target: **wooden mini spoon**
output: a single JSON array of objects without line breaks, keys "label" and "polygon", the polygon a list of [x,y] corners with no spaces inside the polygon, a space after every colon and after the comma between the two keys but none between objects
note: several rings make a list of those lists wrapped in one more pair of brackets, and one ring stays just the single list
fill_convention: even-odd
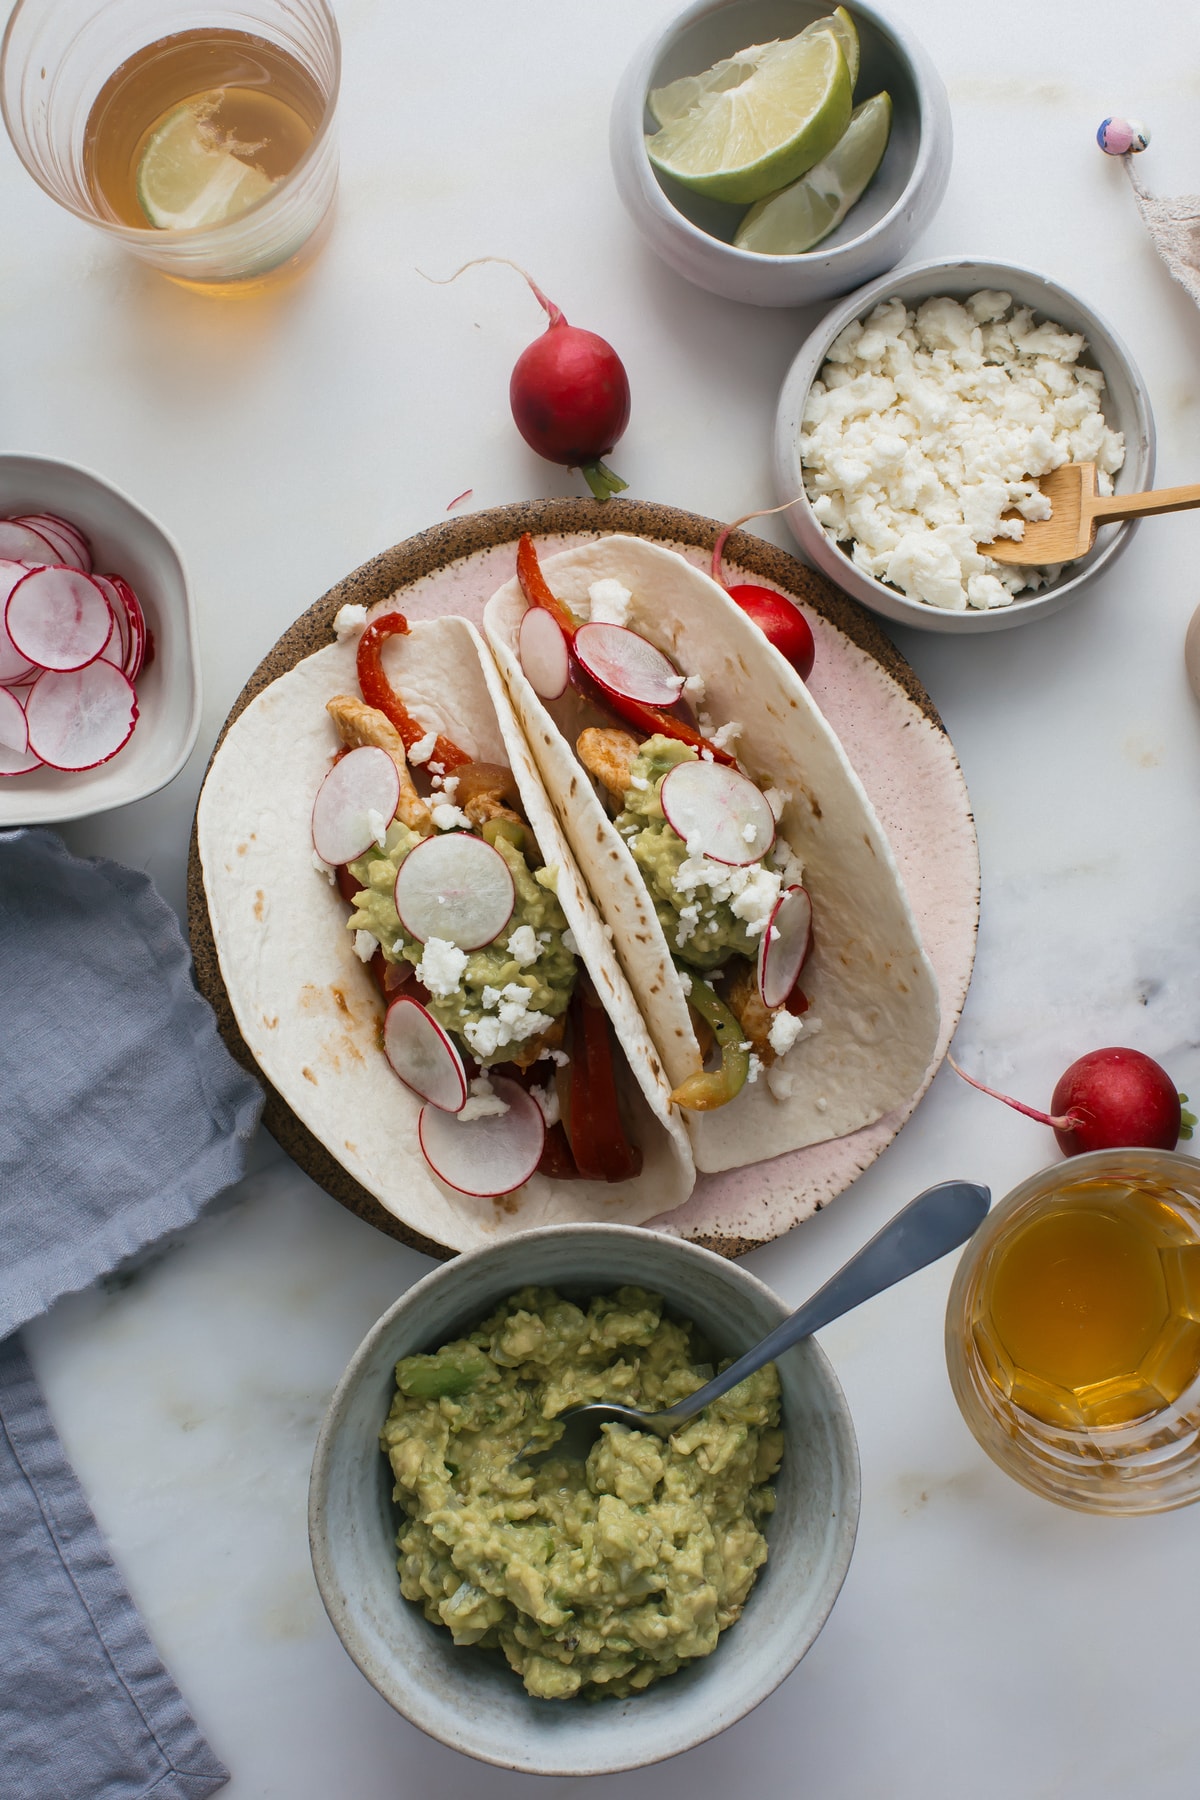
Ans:
[{"label": "wooden mini spoon", "polygon": [[1042,521],[1027,521],[1021,540],[1003,538],[979,545],[980,552],[1001,563],[1031,566],[1058,564],[1082,557],[1092,548],[1098,523],[1124,518],[1172,512],[1200,506],[1200,484],[1129,494],[1100,495],[1097,491],[1097,471],[1094,462],[1066,464],[1039,478],[1041,491],[1051,502],[1051,517]]}]

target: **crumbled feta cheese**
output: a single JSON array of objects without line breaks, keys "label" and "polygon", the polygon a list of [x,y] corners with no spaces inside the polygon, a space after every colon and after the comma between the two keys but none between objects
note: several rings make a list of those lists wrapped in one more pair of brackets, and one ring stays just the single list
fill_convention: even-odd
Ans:
[{"label": "crumbled feta cheese", "polygon": [[735,742],[740,735],[742,728],[740,723],[736,721],[728,721],[715,731],[707,734],[713,746],[720,749],[727,749]]},{"label": "crumbled feta cheese", "polygon": [[558,1067],[567,1067],[571,1059],[567,1053],[557,1048],[547,1048],[542,1051],[536,1061],[551,1060]]},{"label": "crumbled feta cheese", "polygon": [[319,874],[323,875],[330,885],[337,885],[337,872],[336,867],[324,861],[314,849],[312,856],[312,865]]},{"label": "crumbled feta cheese", "polygon": [[470,820],[460,808],[447,802],[440,802],[431,808],[430,816],[437,830],[442,832],[458,829],[470,829]]},{"label": "crumbled feta cheese", "polygon": [[355,955],[364,963],[369,963],[376,952],[380,947],[378,940],[370,933],[365,930],[360,929],[355,931],[353,947]]},{"label": "crumbled feta cheese", "polygon": [[781,1063],[777,1062],[768,1067],[766,1074],[767,1085],[774,1098],[781,1101],[790,1098],[794,1093],[797,1079],[796,1072],[786,1069]]},{"label": "crumbled feta cheese", "polygon": [[506,947],[510,954],[523,969],[537,961],[540,951],[538,939],[532,927],[527,924],[517,928],[508,939]]},{"label": "crumbled feta cheese", "polygon": [[562,936],[562,942],[566,950],[571,954],[576,956],[580,954],[579,946],[573,930],[569,926],[564,929]]},{"label": "crumbled feta cheese", "polygon": [[639,791],[648,791],[650,785],[649,780],[645,777],[634,775],[630,775],[630,785],[632,789]]},{"label": "crumbled feta cheese", "polygon": [[603,578],[590,584],[588,594],[590,608],[589,615],[591,622],[612,624],[623,626],[628,625],[628,613],[632,594],[622,583],[613,578]]},{"label": "crumbled feta cheese", "polygon": [[749,843],[753,841],[757,834],[757,826],[752,822],[747,822],[743,828],[742,835],[744,841]]},{"label": "crumbled feta cheese", "polygon": [[771,1025],[768,1032],[768,1041],[778,1057],[786,1055],[804,1029],[803,1018],[792,1014],[783,1008],[779,1008],[773,1015]]},{"label": "crumbled feta cheese", "polygon": [[541,1109],[547,1129],[552,1126],[561,1118],[557,1085],[551,1080],[544,1088],[533,1086],[529,1089],[531,1096]]},{"label": "crumbled feta cheese", "polygon": [[416,742],[406,753],[408,762],[412,764],[423,764],[427,763],[434,749],[436,742],[436,733],[430,730]]},{"label": "crumbled feta cheese", "polygon": [[763,1069],[763,1064],[758,1055],[752,1053],[748,1060],[748,1070],[746,1078],[747,1085],[751,1085],[756,1082]]},{"label": "crumbled feta cheese", "polygon": [[458,991],[467,960],[467,953],[449,941],[430,936],[424,943],[422,958],[416,969],[416,975],[432,996],[447,997]]},{"label": "crumbled feta cheese", "polygon": [[1078,361],[1088,348],[1083,338],[1048,320],[1035,326],[1032,313],[1004,293],[983,290],[963,302],[941,295],[908,312],[900,298],[889,299],[839,333],[809,394],[799,439],[805,482],[815,515],[832,538],[847,543],[856,566],[924,603],[955,611],[1009,605],[1016,594],[1055,578],[1059,571],[998,564],[977,546],[1002,536],[1021,539],[1026,521],[1050,516],[1036,478],[1067,462],[1096,461],[1101,492],[1111,492],[1111,477],[1124,463],[1124,438],[1108,427],[1101,409],[1102,375]]},{"label": "crumbled feta cheese", "polygon": [[706,697],[706,684],[704,678],[698,674],[691,674],[684,680],[682,691],[683,696],[696,708],[702,706]]},{"label": "crumbled feta cheese", "polygon": [[700,906],[696,903],[689,903],[679,909],[679,923],[676,935],[676,946],[681,949],[695,933],[700,917]]},{"label": "crumbled feta cheese", "polygon": [[381,849],[385,847],[388,823],[376,809],[372,808],[367,811],[366,819],[367,825],[375,842]]},{"label": "crumbled feta cheese", "polygon": [[742,866],[732,866],[717,862],[699,853],[697,844],[688,843],[688,855],[675,870],[672,879],[677,894],[690,895],[704,888],[714,902],[728,901],[735,916],[743,920],[750,936],[760,935],[765,929],[782,888],[782,876],[761,862]]},{"label": "crumbled feta cheese", "polygon": [[441,786],[445,799],[452,804],[456,802],[459,783],[459,776],[447,776],[443,778],[439,776],[433,776],[433,784]]},{"label": "crumbled feta cheese", "polygon": [[[551,1016],[529,1008],[530,990],[517,983],[509,983],[498,993],[495,1013],[488,1011],[479,1021],[468,1021],[463,1028],[463,1034],[472,1050],[481,1058],[493,1056],[497,1050],[511,1043],[524,1041],[553,1025]],[[485,996],[495,989],[484,989]]]},{"label": "crumbled feta cheese", "polygon": [[335,634],[339,642],[361,632],[367,623],[367,608],[360,604],[345,604],[338,610],[333,622]]},{"label": "crumbled feta cheese", "polygon": [[456,1116],[458,1120],[465,1123],[482,1117],[504,1115],[510,1107],[496,1094],[486,1076],[480,1076],[470,1081],[468,1098]]}]

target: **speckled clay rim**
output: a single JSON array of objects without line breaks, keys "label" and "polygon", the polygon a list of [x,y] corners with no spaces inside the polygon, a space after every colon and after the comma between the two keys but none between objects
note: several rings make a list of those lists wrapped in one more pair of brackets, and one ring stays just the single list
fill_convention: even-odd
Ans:
[{"label": "speckled clay rim", "polygon": [[[602,537],[618,532],[711,550],[723,523],[662,504],[614,499],[605,502],[569,497],[530,501],[489,509],[427,529],[381,553],[336,584],[295,621],[258,665],[229,712],[213,750],[213,757],[243,709],[274,680],[333,641],[332,620],[344,603],[372,605],[425,576],[517,539],[527,531],[536,538],[563,535]],[[264,1124],[283,1149],[312,1180],[358,1217],[416,1250],[444,1261],[456,1253],[407,1226],[350,1176],[265,1079],[239,1031],[219,967],[204,888],[193,819],[187,875],[188,924],[198,986],[213,1008],[222,1038],[238,1062],[257,1078],[265,1091]],[[726,559],[778,586],[826,619],[884,671],[931,724],[948,739],[943,721],[913,670],[867,612],[820,575],[799,563],[793,556],[757,536],[737,531],[726,541]],[[694,1240],[731,1260],[743,1256],[765,1240],[716,1238],[705,1232]]]}]

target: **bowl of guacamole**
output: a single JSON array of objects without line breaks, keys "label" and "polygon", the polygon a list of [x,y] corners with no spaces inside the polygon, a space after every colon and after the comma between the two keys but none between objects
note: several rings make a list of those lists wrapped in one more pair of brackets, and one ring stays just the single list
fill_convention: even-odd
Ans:
[{"label": "bowl of guacamole", "polygon": [[443,1743],[483,1761],[533,1774],[587,1775],[640,1767],[696,1746],[748,1713],[795,1667],[822,1628],[848,1567],[859,1512],[858,1462],[852,1424],[838,1381],[815,1343],[798,1345],[663,1443],[646,1433],[605,1426],[584,1465],[554,1456],[555,1414],[578,1399],[611,1397],[654,1409],[683,1397],[784,1318],[788,1307],[750,1273],[687,1241],[632,1227],[587,1224],[534,1230],[453,1260],[414,1285],[368,1333],[335,1392],[318,1441],[309,1496],[314,1572],[330,1619],[357,1666],[396,1709]]}]

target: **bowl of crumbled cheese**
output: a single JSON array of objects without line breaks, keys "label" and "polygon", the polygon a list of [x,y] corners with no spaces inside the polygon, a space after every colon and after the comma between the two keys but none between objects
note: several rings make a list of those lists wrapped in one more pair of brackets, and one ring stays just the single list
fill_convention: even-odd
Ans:
[{"label": "bowl of crumbled cheese", "polygon": [[1145,384],[1121,339],[1081,298],[1038,273],[1013,265],[965,259],[927,262],[872,282],[838,304],[807,339],[783,382],[776,420],[774,462],[780,500],[795,500],[785,515],[806,557],[852,597],[891,620],[934,632],[1006,629],[1058,610],[1112,564],[1130,539],[1131,523],[1102,527],[1090,554],[1074,563],[1037,569],[997,562],[979,549],[999,536],[1020,536],[1022,522],[1050,516],[1037,478],[1066,462],[1096,462],[1101,491],[1138,491],[1152,485],[1156,436]]}]

